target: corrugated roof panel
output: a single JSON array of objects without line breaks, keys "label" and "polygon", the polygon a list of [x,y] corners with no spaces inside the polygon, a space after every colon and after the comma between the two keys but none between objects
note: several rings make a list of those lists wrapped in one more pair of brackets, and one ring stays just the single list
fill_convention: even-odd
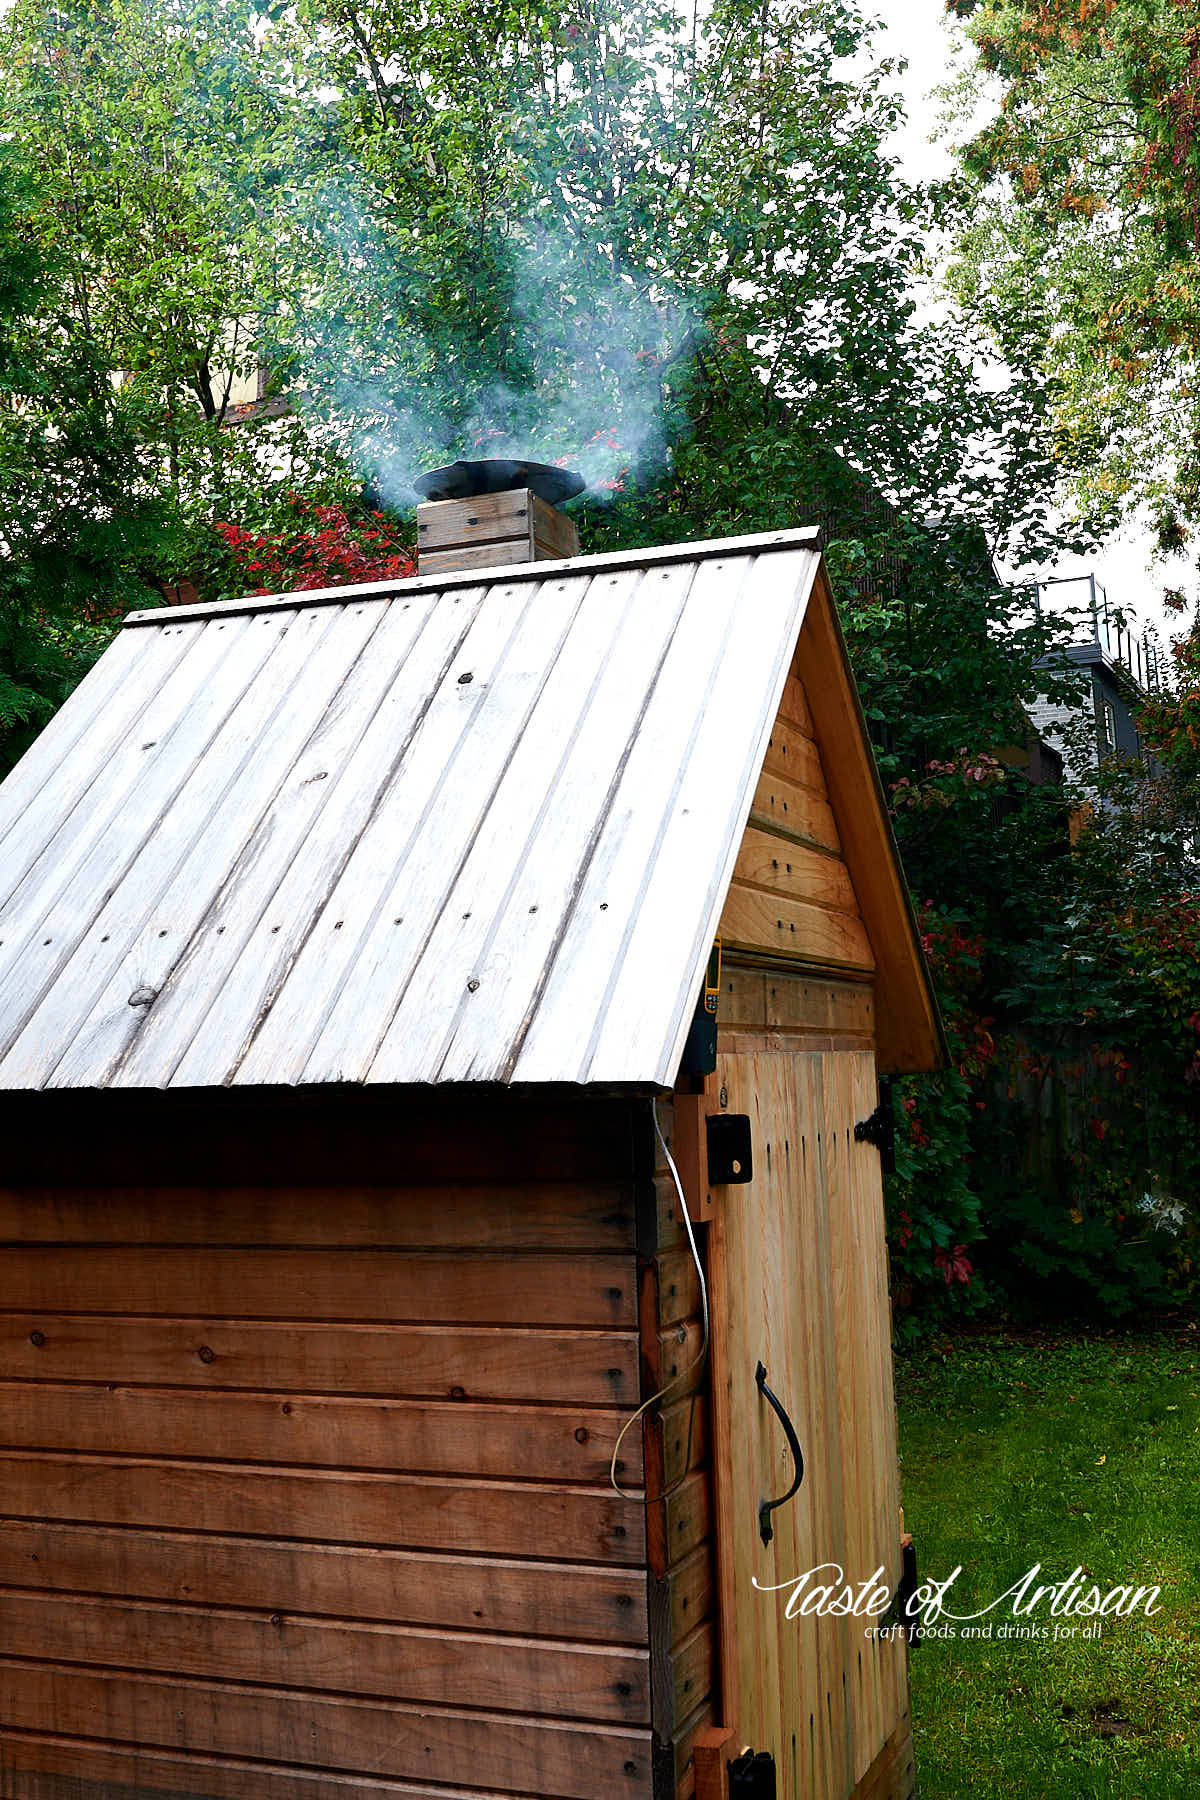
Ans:
[{"label": "corrugated roof panel", "polygon": [[408,583],[400,587],[155,615],[123,633],[0,793],[10,893],[0,913],[0,1085],[81,1087],[470,1080],[667,1082],[672,1076],[818,560],[810,540],[791,536]]},{"label": "corrugated roof panel", "polygon": [[507,584],[491,589],[477,618],[432,697],[395,778],[327,894],[298,959],[233,1078],[238,1082],[289,1081],[361,1080],[434,924],[445,880],[464,855],[485,814],[498,769],[512,752],[546,666],[556,652],[586,581]]},{"label": "corrugated roof panel", "polygon": [[[554,966],[527,1043],[513,1071],[520,1080],[551,1079],[540,1071],[572,1055],[568,1020],[596,1017],[571,1080],[620,1081],[619,1069],[633,1064],[666,1085],[673,1081],[787,674],[817,561],[810,551],[705,563],[649,704],[605,833],[578,901],[577,959]],[[620,955],[609,962],[589,940],[601,907],[625,917]],[[646,822],[658,818],[653,842],[646,845]]]},{"label": "corrugated roof panel", "polygon": [[[530,1021],[539,1009],[579,901],[579,895],[606,828],[629,756],[643,726],[651,686],[646,672],[667,658],[695,579],[695,565],[685,564],[642,573],[612,636],[591,691],[550,775],[535,849],[526,839],[503,903],[473,947],[470,976],[479,980],[479,990],[462,989],[458,1012],[442,1049],[438,1075],[445,1080],[510,1079]],[[388,1066],[381,1055],[371,1073],[379,1080]]]},{"label": "corrugated roof panel", "polygon": [[114,1079],[118,1086],[221,1084],[231,1074],[289,972],[343,864],[372,817],[447,666],[478,609],[485,590],[479,588],[442,607],[436,595],[402,596],[379,610],[383,617],[365,664],[344,687],[337,713],[320,721],[293,776],[256,817],[238,866],[224,874],[221,889],[165,984]]},{"label": "corrugated roof panel", "polygon": [[[70,763],[75,773],[69,806],[58,816],[36,803],[29,808],[24,871],[0,912],[0,982],[4,995],[4,1064],[6,1079],[13,1043],[91,932],[97,914],[128,879],[137,882],[137,863],[162,817],[218,730],[230,704],[249,684],[287,617],[274,617],[269,624],[246,617],[226,621],[224,631],[202,628],[136,719],[136,727],[116,737],[113,719],[102,714],[73,750]],[[28,1041],[12,1062],[13,1085],[42,1084],[68,1045],[46,1038],[33,1058]],[[174,633],[166,630],[160,656],[168,662]],[[247,638],[256,654],[245,655]],[[194,626],[178,629],[191,638]]]},{"label": "corrugated roof panel", "polygon": [[[270,662],[270,679],[256,680],[229,711],[221,729],[145,845],[133,879],[126,880],[109,906],[114,944],[119,927],[127,941],[115,969],[73,1035],[71,1047],[50,1078],[50,1086],[109,1083],[146,1020],[190,942],[205,928],[206,916],[231,870],[241,870],[250,838],[285,787],[325,778],[304,753],[317,720],[327,726],[344,717],[346,677],[369,672],[373,659],[363,653],[382,620],[384,610],[374,603],[339,609],[324,607],[287,615]],[[81,996],[84,987],[70,967],[62,986]],[[274,844],[271,851],[275,880],[282,872],[282,846]],[[38,1014],[27,1033],[36,1040],[44,1015]],[[144,997],[141,1007],[130,1000],[136,992]]]}]

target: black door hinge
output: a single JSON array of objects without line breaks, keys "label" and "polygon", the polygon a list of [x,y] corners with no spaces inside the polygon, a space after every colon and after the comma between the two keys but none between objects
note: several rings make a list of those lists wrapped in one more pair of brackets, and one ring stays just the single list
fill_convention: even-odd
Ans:
[{"label": "black door hinge", "polygon": [[923,1632],[919,1604],[916,1599],[918,1591],[917,1561],[914,1543],[910,1536],[902,1543],[902,1559],[900,1579],[890,1605],[880,1621],[881,1629],[903,1629],[910,1647],[915,1649],[921,1644]]},{"label": "black door hinge", "polygon": [[755,1752],[748,1750],[728,1763],[730,1800],[776,1800],[776,1769],[773,1755],[767,1751]]},{"label": "black door hinge", "polygon": [[867,1118],[856,1123],[854,1130],[855,1141],[871,1143],[880,1153],[882,1170],[886,1173],[895,1173],[895,1124],[891,1078],[884,1077],[879,1080],[879,1101],[873,1113]]}]

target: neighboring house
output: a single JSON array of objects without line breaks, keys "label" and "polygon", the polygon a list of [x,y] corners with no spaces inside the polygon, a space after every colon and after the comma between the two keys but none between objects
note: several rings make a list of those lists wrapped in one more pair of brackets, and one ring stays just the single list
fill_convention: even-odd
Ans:
[{"label": "neighboring house", "polygon": [[1159,649],[1152,635],[1137,632],[1127,613],[1111,606],[1103,586],[1091,575],[1039,584],[1034,593],[1040,610],[1045,588],[1073,585],[1084,590],[1090,624],[1075,643],[1045,659],[1045,668],[1074,667],[1086,676],[1082,691],[1074,702],[1040,696],[1029,711],[1035,730],[1061,755],[1066,778],[1089,787],[1093,772],[1109,757],[1141,760],[1148,776],[1157,775],[1157,763],[1144,752],[1136,724],[1136,709],[1143,697],[1160,685]]}]

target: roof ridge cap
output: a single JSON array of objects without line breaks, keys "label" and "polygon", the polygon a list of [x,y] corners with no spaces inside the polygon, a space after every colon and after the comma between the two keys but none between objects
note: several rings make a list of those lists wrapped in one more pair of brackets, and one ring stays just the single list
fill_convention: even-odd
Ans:
[{"label": "roof ridge cap", "polygon": [[599,552],[567,559],[492,566],[346,586],[241,597],[228,600],[138,610],[125,615],[122,627],[139,627],[320,605],[348,604],[360,599],[381,599],[407,593],[425,593],[600,573],[608,570],[707,560],[728,556],[758,555],[799,550],[820,551],[821,529],[815,525],[726,538],[710,539],[612,552]]}]

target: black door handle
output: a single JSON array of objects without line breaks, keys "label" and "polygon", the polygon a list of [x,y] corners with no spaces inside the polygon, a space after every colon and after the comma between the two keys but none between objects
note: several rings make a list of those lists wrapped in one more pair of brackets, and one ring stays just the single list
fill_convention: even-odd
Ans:
[{"label": "black door handle", "polygon": [[760,1360],[756,1366],[755,1378],[757,1386],[780,1420],[793,1456],[795,1472],[793,1481],[787,1492],[775,1500],[763,1500],[759,1507],[759,1526],[762,1543],[769,1544],[773,1537],[773,1527],[770,1520],[770,1514],[793,1498],[802,1483],[804,1472],[803,1456],[797,1435],[786,1410],[767,1384],[765,1367]]}]

